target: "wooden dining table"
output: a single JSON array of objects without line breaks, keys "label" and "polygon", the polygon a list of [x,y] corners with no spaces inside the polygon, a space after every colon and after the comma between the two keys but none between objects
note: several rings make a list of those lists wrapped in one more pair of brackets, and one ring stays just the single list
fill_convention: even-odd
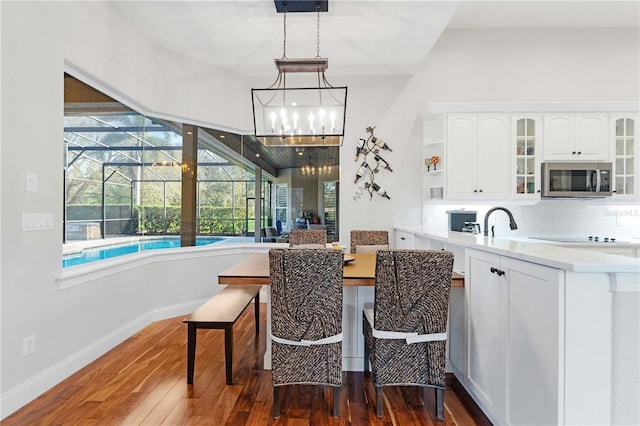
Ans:
[{"label": "wooden dining table", "polygon": [[[261,253],[257,254],[252,254],[243,259],[218,275],[218,284],[225,285],[270,285],[269,268],[269,260],[268,253]],[[353,259],[345,264],[343,270],[343,286],[375,286],[375,269],[376,257],[375,253],[355,253],[345,255],[345,260]],[[452,287],[464,287],[464,276],[456,272],[453,272],[452,279]]]}]

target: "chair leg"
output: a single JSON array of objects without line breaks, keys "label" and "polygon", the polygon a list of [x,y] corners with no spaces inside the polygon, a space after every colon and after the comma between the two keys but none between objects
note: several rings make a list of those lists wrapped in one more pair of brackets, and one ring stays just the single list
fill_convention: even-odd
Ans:
[{"label": "chair leg", "polygon": [[363,368],[364,375],[367,375],[369,372],[369,357],[367,345],[366,340],[365,338],[364,351],[364,370]]},{"label": "chair leg", "polygon": [[377,417],[381,418],[383,414],[383,388],[381,385],[380,387],[376,387],[376,413]]},{"label": "chair leg", "polygon": [[333,404],[334,404],[333,409],[333,416],[336,417],[340,417],[340,409],[341,391],[341,387],[334,387],[333,390],[333,395],[334,399]]},{"label": "chair leg", "polygon": [[280,416],[280,388],[274,386],[273,389],[274,396],[273,409],[273,417],[275,418],[279,418]]},{"label": "chair leg", "polygon": [[444,420],[444,390],[439,388],[435,388],[436,396],[436,415],[438,420]]}]

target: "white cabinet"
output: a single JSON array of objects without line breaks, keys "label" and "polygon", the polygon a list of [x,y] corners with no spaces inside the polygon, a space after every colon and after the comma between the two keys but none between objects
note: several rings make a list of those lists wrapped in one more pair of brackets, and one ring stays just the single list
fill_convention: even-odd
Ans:
[{"label": "white cabinet", "polygon": [[640,173],[640,163],[638,159],[637,153],[640,146],[638,141],[637,128],[639,122],[639,118],[637,114],[611,114],[611,157],[613,160],[614,197],[620,199],[637,198],[639,193],[638,188],[638,177]]},{"label": "white cabinet", "polygon": [[508,197],[509,187],[509,174],[512,170],[509,166],[509,130],[510,114],[447,114],[447,125],[445,187],[446,199],[499,199]]},{"label": "white cabinet", "polygon": [[505,271],[503,278],[507,281],[506,349],[505,376],[506,380],[505,423],[513,425],[534,424],[559,424],[563,422],[562,409],[564,396],[561,391],[562,375],[562,350],[560,341],[564,336],[561,309],[563,290],[562,271],[509,258],[502,257],[501,269]]},{"label": "white cabinet", "polygon": [[513,168],[512,173],[513,178],[512,181],[514,185],[511,191],[512,197],[518,199],[540,199],[541,183],[540,177],[541,169],[540,165],[542,158],[542,120],[540,115],[532,114],[524,115],[512,115],[512,148],[511,146]]},{"label": "white cabinet", "polygon": [[500,256],[468,250],[465,274],[465,288],[467,307],[466,313],[467,347],[468,347],[465,383],[481,405],[485,413],[492,413],[491,420],[498,423],[502,423],[500,414],[504,409],[505,354],[504,335],[506,329],[504,280],[490,270],[500,268]]},{"label": "white cabinet", "polygon": [[593,113],[567,113],[563,114],[544,114],[544,160],[560,160],[605,161],[609,160],[609,120],[607,114]]},{"label": "white cabinet", "polygon": [[561,360],[562,316],[563,278],[560,270],[468,248],[466,255],[465,295],[466,299],[466,366],[460,366],[460,357],[452,355],[451,359],[457,375],[463,373],[461,381],[493,422],[499,424],[562,424]]},{"label": "white cabinet", "polygon": [[414,249],[416,244],[416,238],[415,234],[403,231],[395,230],[395,249]]}]

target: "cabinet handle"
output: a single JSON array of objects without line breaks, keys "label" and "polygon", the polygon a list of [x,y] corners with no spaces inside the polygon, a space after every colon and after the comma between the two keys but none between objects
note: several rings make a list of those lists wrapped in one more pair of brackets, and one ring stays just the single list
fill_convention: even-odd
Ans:
[{"label": "cabinet handle", "polygon": [[576,153],[576,151],[574,151],[573,150],[572,155],[575,155]]},{"label": "cabinet handle", "polygon": [[481,190],[480,188],[479,192],[483,192],[482,188]]},{"label": "cabinet handle", "polygon": [[577,154],[580,155],[581,153],[581,151],[578,151]]},{"label": "cabinet handle", "polygon": [[495,273],[499,276],[501,276],[505,275],[505,272],[502,270],[498,269],[494,267],[491,267],[490,270],[491,273]]},{"label": "cabinet handle", "polygon": [[406,238],[404,237],[399,238],[404,241]]},{"label": "cabinet handle", "polygon": [[479,191],[476,189],[475,188],[473,192],[476,193]]}]

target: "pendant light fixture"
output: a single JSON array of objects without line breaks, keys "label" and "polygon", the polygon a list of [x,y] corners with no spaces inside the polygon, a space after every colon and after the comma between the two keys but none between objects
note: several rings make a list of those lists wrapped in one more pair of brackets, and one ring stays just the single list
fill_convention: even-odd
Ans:
[{"label": "pendant light fixture", "polygon": [[[278,74],[274,83],[266,89],[252,89],[252,97],[255,137],[266,146],[318,146],[341,146],[344,134],[344,126],[346,113],[347,87],[334,87],[326,79],[325,72],[328,67],[328,59],[320,57],[320,10],[327,11],[327,1],[285,2],[276,0],[276,9],[283,12],[283,54],[281,59],[274,59]],[[286,53],[287,34],[286,29],[287,12],[290,5],[294,7],[293,11],[300,12],[316,11],[317,17],[316,58],[287,58]],[[287,77],[288,73],[302,73],[315,74],[315,87],[287,87]]]}]

